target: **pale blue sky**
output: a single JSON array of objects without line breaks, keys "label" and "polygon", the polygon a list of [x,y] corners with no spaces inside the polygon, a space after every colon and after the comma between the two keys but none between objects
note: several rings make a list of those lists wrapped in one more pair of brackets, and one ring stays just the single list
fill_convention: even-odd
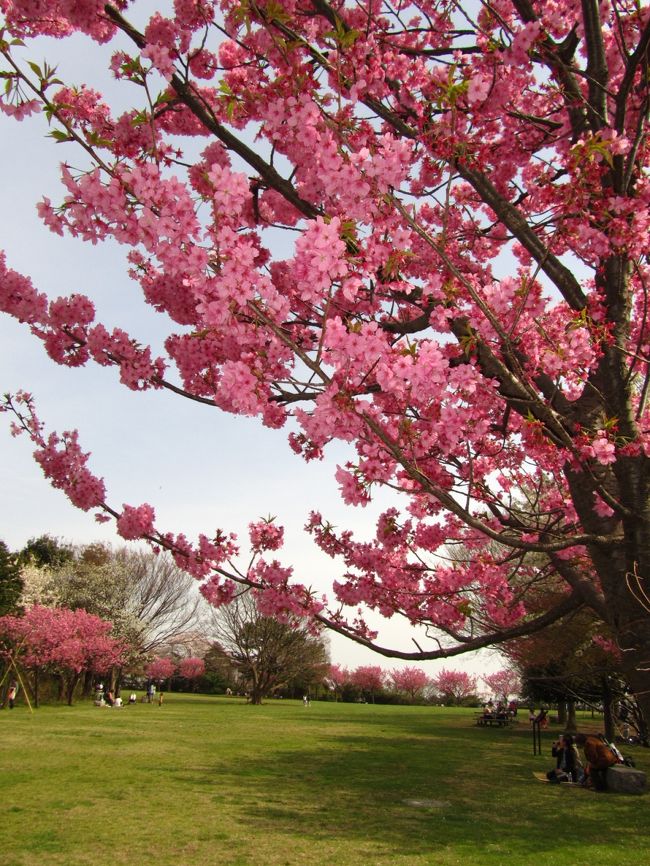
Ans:
[{"label": "pale blue sky", "polygon": [[[333,477],[336,460],[306,464],[289,450],[285,431],[270,431],[254,420],[235,417],[183,400],[167,392],[132,393],[118,383],[116,371],[92,366],[75,371],[55,365],[26,327],[0,315],[0,387],[3,392],[24,389],[34,393],[39,413],[48,430],[78,429],[83,449],[92,452],[91,469],[106,479],[109,502],[119,509],[123,502],[135,505],[148,501],[156,508],[159,529],[185,532],[192,539],[198,532],[235,531],[245,540],[248,522],[271,513],[286,527],[285,564],[293,564],[298,580],[326,589],[339,566],[320,554],[302,530],[310,509],[318,509],[336,525],[346,525],[369,537],[379,508],[352,509],[342,506]],[[45,193],[55,202],[61,199],[57,163],[79,159],[68,145],[57,145],[46,139],[43,117],[16,123],[0,114],[0,167],[3,195],[0,212],[1,246],[6,252],[9,266],[31,277],[36,287],[53,297],[80,291],[95,300],[99,320],[110,326],[119,325],[140,341],[159,347],[166,333],[165,321],[139,299],[139,287],[126,276],[125,249],[113,244],[93,245],[53,235],[39,222],[34,205]],[[27,439],[10,437],[8,419],[0,417],[0,536],[13,550],[21,547],[31,537],[46,533],[77,543],[99,540],[121,544],[110,524],[97,525],[92,516],[75,509],[60,492],[52,489],[33,460]],[[77,40],[72,47],[43,40],[43,56],[58,57],[62,77],[76,84],[87,79],[87,49]],[[333,636],[332,660],[349,665],[377,663],[386,668],[402,666]],[[484,672],[503,666],[491,653],[476,658],[458,657],[445,666]],[[392,623],[381,630],[386,642],[411,650],[409,629]],[[97,46],[93,46],[92,82],[101,77]],[[432,673],[445,665],[440,662],[422,665]]]}]

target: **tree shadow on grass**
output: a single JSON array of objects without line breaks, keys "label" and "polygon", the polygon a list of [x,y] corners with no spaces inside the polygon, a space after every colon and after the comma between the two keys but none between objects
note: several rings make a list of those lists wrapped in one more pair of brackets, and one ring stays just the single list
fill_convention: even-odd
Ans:
[{"label": "tree shadow on grass", "polygon": [[[519,736],[466,736],[460,729],[444,731],[444,749],[434,735],[409,736],[402,722],[399,737],[391,737],[390,724],[384,724],[377,737],[343,734],[322,737],[317,747],[290,748],[283,744],[261,756],[222,760],[213,766],[179,771],[178,780],[186,786],[214,785],[213,802],[259,833],[283,834],[319,846],[331,841],[369,843],[412,857],[450,846],[459,855],[491,850],[495,863],[505,854],[533,862],[537,856],[552,859],[553,851],[567,851],[567,834],[559,831],[571,813],[570,845],[580,848],[611,844],[614,831],[624,825],[642,851],[650,849],[650,827],[644,817],[647,799],[595,794],[581,790],[559,790],[561,786],[540,785],[532,776],[532,769],[549,768],[521,752],[529,745]],[[630,861],[618,857],[618,864],[637,863],[632,852]],[[223,790],[237,793],[225,796]]]}]

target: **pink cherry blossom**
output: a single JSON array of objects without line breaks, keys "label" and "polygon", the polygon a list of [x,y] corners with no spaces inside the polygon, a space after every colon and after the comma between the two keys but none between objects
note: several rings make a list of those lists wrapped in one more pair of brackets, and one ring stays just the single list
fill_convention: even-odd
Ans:
[{"label": "pink cherry blossom", "polygon": [[[235,0],[175,0],[164,12],[125,2],[5,0],[5,87],[0,109],[26,124],[37,106],[47,113],[62,181],[37,207],[46,228],[84,243],[116,242],[125,248],[132,285],[169,326],[158,352],[128,322],[99,322],[91,273],[86,288],[51,297],[12,267],[12,250],[0,258],[0,311],[17,319],[58,365],[110,367],[130,391],[159,390],[286,430],[291,448],[307,460],[327,460],[336,446],[332,470],[344,504],[364,507],[387,495],[373,526],[356,534],[315,512],[306,525],[311,538],[332,560],[332,590],[324,600],[295,563],[265,558],[269,550],[290,558],[279,522],[252,521],[246,551],[225,526],[190,539],[156,523],[153,505],[114,507],[83,446],[83,431],[50,432],[36,415],[34,398],[25,392],[3,400],[15,432],[29,437],[45,476],[79,507],[116,521],[120,534],[168,549],[214,604],[228,603],[238,585],[253,590],[266,614],[309,619],[404,660],[436,658],[506,640],[586,604],[623,645],[625,677],[650,708],[646,650],[650,637],[630,575],[642,582],[650,531],[643,523],[650,447],[648,268],[650,229],[646,57],[648,14],[637,4],[576,2],[463,4],[434,0],[407,10],[369,0],[314,3],[309,13],[290,0],[279,10]],[[108,43],[114,90],[102,93],[91,83],[57,82],[26,58],[40,56],[40,36],[83,39],[94,62],[93,42]],[[436,637],[421,650],[382,646],[364,611],[423,625]],[[561,589],[541,612],[533,588],[551,572]],[[460,554],[444,559],[445,544]]]}]

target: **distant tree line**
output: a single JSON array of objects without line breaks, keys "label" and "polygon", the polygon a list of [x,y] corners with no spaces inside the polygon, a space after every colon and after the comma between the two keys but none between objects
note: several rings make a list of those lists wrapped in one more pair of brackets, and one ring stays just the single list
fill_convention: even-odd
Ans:
[{"label": "distant tree line", "polygon": [[[0,703],[17,670],[23,668],[26,689],[37,706],[43,695],[72,701],[74,694],[90,695],[97,675],[107,679],[108,687],[118,693],[122,682],[143,687],[149,681],[172,690],[243,695],[254,705],[269,697],[302,697],[374,703],[411,703],[477,706],[488,696],[504,701],[516,695],[527,704],[556,706],[560,723],[568,729],[575,728],[575,707],[591,707],[604,713],[604,729],[610,738],[621,732],[621,718],[642,742],[647,742],[647,729],[619,671],[615,648],[602,636],[601,624],[584,609],[562,623],[505,645],[501,651],[510,666],[480,679],[465,672],[444,668],[433,676],[414,666],[385,672],[379,665],[363,665],[353,669],[331,664],[326,636],[297,617],[273,618],[261,613],[254,595],[246,592],[216,610],[204,601],[195,582],[166,554],[111,548],[103,544],[72,545],[46,535],[30,539],[22,550],[13,552],[0,540]],[[536,586],[542,608],[555,588],[547,581]]]}]

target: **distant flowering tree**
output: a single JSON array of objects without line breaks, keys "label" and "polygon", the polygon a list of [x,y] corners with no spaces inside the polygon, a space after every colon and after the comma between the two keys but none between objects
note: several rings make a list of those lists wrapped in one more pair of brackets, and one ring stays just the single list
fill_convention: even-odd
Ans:
[{"label": "distant flowering tree", "polygon": [[32,688],[36,707],[39,702],[39,680],[42,673],[54,674],[63,677],[67,702],[71,705],[75,688],[83,672],[104,673],[114,666],[121,664],[126,650],[122,643],[111,636],[111,623],[81,609],[52,608],[36,605],[26,611],[23,616],[8,616],[0,618],[0,653],[14,661],[32,674]]},{"label": "distant flowering tree", "polygon": [[336,701],[340,698],[345,685],[350,682],[350,672],[347,668],[337,664],[330,665],[325,681],[326,684],[334,694]]},{"label": "distant flowering tree", "polygon": [[389,673],[389,677],[396,691],[406,693],[412,701],[421,696],[425,689],[430,683],[430,678],[423,669],[415,668],[405,668],[403,669],[395,669]]},{"label": "distant flowering tree", "polygon": [[484,676],[481,678],[495,697],[506,704],[510,698],[519,695],[521,691],[521,680],[517,671],[510,669],[503,669]]},{"label": "distant flowering tree", "polygon": [[[127,329],[99,323],[90,296],[48,297],[0,257],[0,309],[24,323],[58,365],[113,367],[131,391],[162,390],[211,408],[257,418],[268,428],[288,427],[290,447],[307,460],[323,459],[334,439],[349,443],[351,459],[332,468],[345,503],[364,507],[382,487],[395,496],[368,541],[313,511],[306,526],[318,546],[340,562],[340,576],[326,599],[269,554],[283,543],[282,528],[269,521],[251,524],[249,562],[228,530],[209,530],[195,542],[158,526],[152,504],[111,504],[104,481],[92,472],[77,431],[47,432],[26,392],[6,397],[3,407],[32,442],[45,475],[78,507],[114,521],[124,539],[144,539],[170,550],[216,605],[232,600],[235,583],[255,588],[266,615],[309,617],[384,655],[409,661],[443,658],[534,633],[586,606],[607,625],[619,650],[626,679],[650,718],[650,384],[648,111],[650,16],[647,5],[631,0],[493,0],[415,0],[406,6],[367,0],[176,0],[164,14],[141,2],[3,0],[1,111],[19,121],[44,111],[53,141],[67,154],[58,201],[43,198],[38,212],[50,230],[95,243],[112,238],[127,251],[129,277],[171,325],[160,356]],[[52,64],[39,63],[43,36],[92,40],[85,84],[62,82]],[[362,606],[424,626],[436,642],[410,651],[384,645],[357,610]],[[531,610],[527,601],[541,569],[529,554],[541,557],[563,587],[544,610]],[[118,92],[99,93],[90,79],[104,52]],[[453,564],[436,555],[450,541],[473,554]]]},{"label": "distant flowering tree", "polygon": [[437,675],[431,678],[432,684],[447,703],[451,703],[458,704],[476,693],[477,685],[477,677],[471,675],[464,671],[448,669],[443,668]]},{"label": "distant flowering tree", "polygon": [[195,657],[188,657],[180,661],[178,667],[178,675],[188,680],[194,685],[199,678],[204,674],[206,666],[203,659]]},{"label": "distant flowering tree", "polygon": [[360,666],[350,672],[350,683],[370,698],[374,704],[375,695],[382,690],[386,681],[386,674],[380,666],[367,665]]},{"label": "distant flowering tree", "polygon": [[174,674],[176,670],[176,666],[172,660],[164,657],[156,657],[148,664],[145,670],[146,675],[149,679],[160,682],[170,679]]}]

